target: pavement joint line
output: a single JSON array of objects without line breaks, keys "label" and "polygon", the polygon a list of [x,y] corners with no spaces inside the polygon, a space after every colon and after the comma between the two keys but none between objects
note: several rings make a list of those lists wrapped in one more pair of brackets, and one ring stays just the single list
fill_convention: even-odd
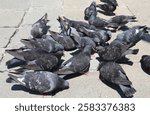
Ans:
[{"label": "pavement joint line", "polygon": [[1,59],[0,58],[0,63],[1,63],[4,57],[4,53],[3,52]]}]

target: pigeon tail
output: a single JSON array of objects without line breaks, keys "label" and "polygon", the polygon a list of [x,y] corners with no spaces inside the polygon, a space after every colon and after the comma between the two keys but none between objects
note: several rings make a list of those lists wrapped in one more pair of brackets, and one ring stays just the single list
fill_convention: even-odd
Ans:
[{"label": "pigeon tail", "polygon": [[119,85],[120,88],[126,97],[132,97],[133,95],[136,91],[133,87],[129,86]]}]

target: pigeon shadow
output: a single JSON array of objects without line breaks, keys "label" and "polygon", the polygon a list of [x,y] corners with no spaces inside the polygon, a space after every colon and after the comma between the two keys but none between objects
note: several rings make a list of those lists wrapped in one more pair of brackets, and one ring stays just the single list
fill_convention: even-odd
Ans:
[{"label": "pigeon shadow", "polygon": [[[22,91],[26,92],[30,94],[38,95],[49,96],[53,96],[57,94],[59,92],[63,90],[66,90],[64,89],[59,90],[61,89],[59,89],[52,92],[44,93],[39,93],[41,92],[31,90],[19,84],[16,84],[12,86],[11,89],[13,91]],[[67,87],[66,89],[68,89]]]},{"label": "pigeon shadow", "polygon": [[145,34],[143,39],[141,39],[147,42],[150,42],[150,34]]},{"label": "pigeon shadow", "polygon": [[78,73],[76,73],[74,74],[67,75],[62,79],[67,80],[72,79],[80,76],[84,74]]},{"label": "pigeon shadow", "polygon": [[[101,80],[104,84],[113,89],[116,90],[121,97],[122,98],[132,98],[134,96],[126,97],[118,85],[111,83],[110,82]],[[99,77],[100,79],[100,74]]]},{"label": "pigeon shadow", "polygon": [[74,56],[75,55],[79,54],[81,51],[82,50],[77,50],[75,51],[70,53],[70,55]]},{"label": "pigeon shadow", "polygon": [[113,16],[117,14],[113,13],[110,13],[99,10],[96,11],[107,16]]}]

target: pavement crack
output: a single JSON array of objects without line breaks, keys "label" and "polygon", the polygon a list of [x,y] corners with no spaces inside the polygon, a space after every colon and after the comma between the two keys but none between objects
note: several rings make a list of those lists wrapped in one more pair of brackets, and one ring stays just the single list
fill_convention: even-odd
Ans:
[{"label": "pavement crack", "polygon": [[27,11],[25,11],[18,25],[17,24],[17,28],[19,28],[23,22],[25,17],[27,13]]},{"label": "pavement crack", "polygon": [[19,30],[20,29],[16,29],[14,32],[9,38],[8,43],[2,48],[7,48],[8,46],[11,42],[12,38],[16,35]]},{"label": "pavement crack", "polygon": [[4,53],[3,52],[1,59],[0,58],[0,63],[1,63],[4,57]]},{"label": "pavement crack", "polygon": [[135,15],[128,6],[127,4],[126,6],[127,8],[132,15],[135,16]]}]

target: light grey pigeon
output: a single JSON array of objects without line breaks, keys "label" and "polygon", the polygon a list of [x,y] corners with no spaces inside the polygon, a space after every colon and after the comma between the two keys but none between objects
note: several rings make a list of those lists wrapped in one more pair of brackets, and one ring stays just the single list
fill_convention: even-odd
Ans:
[{"label": "light grey pigeon", "polygon": [[132,82],[128,79],[125,72],[122,67],[118,64],[114,62],[101,62],[98,69],[100,73],[100,80],[104,81],[105,83],[105,81],[118,85],[126,97],[130,97],[134,95],[133,94],[137,91],[132,87]]},{"label": "light grey pigeon", "polygon": [[145,26],[137,26],[130,28],[130,29],[123,32],[117,35],[117,38],[110,43],[110,45],[124,45],[131,44],[130,48],[131,47],[133,46],[136,45],[136,43],[137,43],[142,39],[143,39],[146,33],[148,33],[148,29],[147,31],[148,28]]},{"label": "light grey pigeon", "polygon": [[14,58],[6,62],[7,67],[9,68],[18,67],[16,66],[21,66],[21,67],[33,70],[47,70],[51,71],[56,67],[60,60],[62,55],[64,54],[61,54],[58,56],[58,55],[54,53],[48,53],[41,50],[33,49],[13,49],[9,50],[6,50],[6,52],[10,54],[16,58]]},{"label": "light grey pigeon", "polygon": [[40,19],[32,25],[31,32],[31,36],[32,34],[33,38],[41,38],[42,36],[47,34],[48,30],[48,29],[51,27],[47,25],[47,24],[49,20],[47,18],[47,13],[45,13],[45,15]]},{"label": "light grey pigeon", "polygon": [[128,23],[131,22],[137,22],[136,17],[134,16],[120,15],[116,16],[115,16],[108,20],[108,24],[107,27],[109,28],[113,28],[115,31],[122,28],[123,27]]},{"label": "light grey pigeon", "polygon": [[51,52],[63,51],[64,49],[64,47],[53,39],[51,36],[47,35],[43,35],[42,38],[43,39],[38,39],[34,38],[30,39],[21,39],[21,42],[28,48],[33,49],[34,48],[43,50],[50,53]]},{"label": "light grey pigeon", "polygon": [[82,52],[79,53],[75,55],[71,58],[65,62],[64,62],[60,68],[56,73],[62,75],[77,74],[77,73],[79,74],[83,74],[87,72],[88,72],[90,66],[91,54],[91,46],[87,45]]},{"label": "light grey pigeon", "polygon": [[36,91],[40,93],[41,94],[47,93],[51,93],[57,91],[63,90],[69,88],[69,83],[63,79],[61,78],[56,74],[50,72],[42,71],[37,71],[33,72],[27,71],[23,73],[18,75],[16,74],[8,74],[10,78],[11,78],[21,85],[24,86],[29,89],[33,91]]},{"label": "light grey pigeon", "polygon": [[145,72],[150,75],[150,55],[143,55],[140,61],[141,65],[141,67],[143,70]]}]

